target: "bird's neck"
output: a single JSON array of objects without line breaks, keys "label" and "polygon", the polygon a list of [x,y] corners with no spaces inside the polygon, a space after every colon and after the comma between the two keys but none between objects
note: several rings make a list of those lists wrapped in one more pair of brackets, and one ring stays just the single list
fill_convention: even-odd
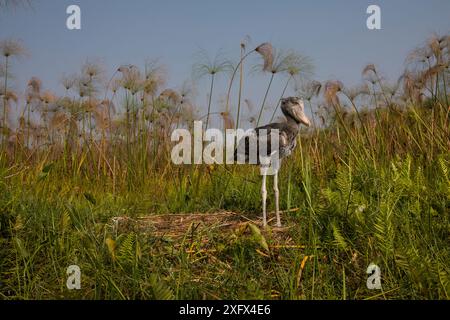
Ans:
[{"label": "bird's neck", "polygon": [[286,116],[287,120],[287,122],[288,126],[296,131],[299,131],[299,125],[292,117],[288,116]]}]

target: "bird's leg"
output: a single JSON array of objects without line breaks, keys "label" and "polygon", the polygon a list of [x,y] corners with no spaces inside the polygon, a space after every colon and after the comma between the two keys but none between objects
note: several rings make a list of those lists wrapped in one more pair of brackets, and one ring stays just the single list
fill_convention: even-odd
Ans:
[{"label": "bird's leg", "polygon": [[278,179],[278,173],[277,171],[274,175],[274,183],[273,187],[275,196],[275,204],[277,223],[277,227],[281,227],[281,222],[279,208],[279,198]]},{"label": "bird's leg", "polygon": [[263,226],[265,227],[267,226],[266,207],[267,190],[266,189],[266,174],[263,174],[262,177],[262,186],[261,190],[262,200],[263,218]]}]

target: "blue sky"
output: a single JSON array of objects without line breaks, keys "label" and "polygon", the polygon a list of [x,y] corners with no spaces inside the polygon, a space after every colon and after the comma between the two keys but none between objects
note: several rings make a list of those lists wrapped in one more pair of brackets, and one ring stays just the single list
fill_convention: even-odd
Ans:
[{"label": "blue sky", "polygon": [[[102,60],[111,74],[120,64],[129,63],[142,66],[147,58],[159,58],[169,71],[169,87],[176,87],[190,77],[195,53],[201,48],[213,55],[221,48],[231,59],[239,54],[239,44],[242,38],[249,34],[254,45],[267,41],[280,48],[292,48],[312,58],[315,66],[315,78],[322,80],[337,78],[349,85],[357,84],[361,79],[361,69],[368,63],[375,63],[385,76],[395,81],[404,67],[404,59],[409,51],[424,41],[432,32],[445,33],[450,32],[450,0],[405,0],[383,1],[349,0],[345,1],[329,0],[302,1],[298,0],[240,0],[215,1],[199,0],[171,0],[157,1],[131,0],[127,1],[111,0],[68,1],[64,0],[33,0],[33,8],[20,8],[0,13],[0,39],[9,38],[21,39],[31,56],[14,63],[15,88],[21,90],[29,77],[37,76],[43,79],[45,88],[62,91],[58,81],[62,75],[76,72],[87,58]],[[268,79],[262,75],[249,77],[244,96],[253,100],[256,106],[260,104]],[[69,31],[65,26],[67,5],[78,4],[82,12],[82,31]],[[371,4],[380,5],[382,14],[382,30],[372,31],[366,28],[366,8]],[[208,84],[204,80],[198,84],[198,104],[205,105]],[[282,81],[277,81],[269,98],[269,103],[276,101],[280,94]],[[216,101],[226,90],[226,83],[218,81]]]}]

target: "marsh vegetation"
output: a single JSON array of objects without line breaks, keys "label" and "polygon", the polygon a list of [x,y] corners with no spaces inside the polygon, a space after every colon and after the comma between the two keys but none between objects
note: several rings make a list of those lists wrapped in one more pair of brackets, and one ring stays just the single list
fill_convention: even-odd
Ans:
[{"label": "marsh vegetation", "polygon": [[[46,299],[57,298],[111,299],[450,299],[450,170],[449,85],[450,37],[433,35],[407,57],[406,70],[396,83],[386,80],[377,66],[371,64],[362,69],[363,83],[351,88],[336,79],[320,82],[314,79],[311,59],[291,50],[277,50],[267,43],[253,47],[247,39],[236,47],[238,58],[231,62],[220,54],[210,60],[203,51],[194,66],[196,79],[209,80],[208,104],[201,107],[195,103],[196,86],[190,81],[175,89],[166,87],[167,71],[158,61],[148,60],[143,67],[123,64],[111,74],[96,60],[87,60],[78,74],[61,77],[62,95],[45,88],[40,78],[30,78],[25,94],[14,91],[11,85],[15,65],[28,56],[23,44],[14,40],[0,41],[1,152],[0,157],[0,295],[2,299]],[[202,119],[209,127],[213,118],[219,119],[223,129],[239,126],[253,127],[275,117],[280,100],[288,91],[303,98],[313,125],[302,131],[295,153],[284,162],[280,178],[280,203],[286,228],[279,230],[260,227],[260,186],[258,167],[244,166],[194,165],[172,165],[170,133],[176,128],[191,128],[194,120]],[[245,82],[252,76],[267,77],[267,87],[262,88],[261,105],[256,106],[245,96]],[[366,269],[372,261],[381,268],[382,291],[367,290]],[[66,267],[78,264],[82,272],[82,289],[70,291],[66,286]],[[221,103],[221,112],[211,112],[219,90],[228,97]],[[218,88],[214,83],[218,76],[229,80],[228,88]],[[272,91],[275,81],[282,82],[283,92]],[[253,68],[250,56],[260,61]],[[259,70],[250,75],[245,70]]]}]

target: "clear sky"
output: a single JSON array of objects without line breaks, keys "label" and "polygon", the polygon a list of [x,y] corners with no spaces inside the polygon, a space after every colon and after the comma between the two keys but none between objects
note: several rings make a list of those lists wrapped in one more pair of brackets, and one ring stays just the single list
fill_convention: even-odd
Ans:
[{"label": "clear sky", "polygon": [[[231,57],[238,57],[240,40],[247,35],[251,37],[253,45],[269,40],[275,47],[295,49],[313,59],[318,80],[337,78],[347,84],[357,84],[361,79],[361,69],[368,63],[375,63],[385,76],[395,81],[403,69],[405,57],[410,50],[424,41],[432,32],[445,33],[450,32],[450,0],[369,0],[317,0],[311,1],[289,0],[229,0],[225,1],[201,0],[131,0],[127,1],[111,0],[33,0],[32,8],[21,8],[0,12],[0,39],[9,38],[20,39],[28,49],[30,56],[14,64],[15,88],[22,90],[27,80],[33,75],[43,79],[45,88],[62,91],[58,81],[63,73],[75,73],[87,58],[99,58],[104,62],[111,74],[119,65],[127,63],[142,66],[147,58],[159,58],[169,71],[169,86],[176,87],[190,76],[195,53],[202,47],[213,55],[221,48]],[[267,82],[265,76],[250,76],[245,96],[255,100],[256,105],[260,104]],[[80,5],[82,13],[82,31],[71,31],[66,28],[66,7],[72,4]],[[366,28],[366,10],[369,4],[379,4],[382,14],[382,30],[372,31]],[[205,83],[200,83],[198,89],[200,105],[205,104],[207,91]],[[281,82],[277,82],[269,99],[272,104],[280,95]],[[224,94],[227,86],[219,81],[217,94]]]}]

